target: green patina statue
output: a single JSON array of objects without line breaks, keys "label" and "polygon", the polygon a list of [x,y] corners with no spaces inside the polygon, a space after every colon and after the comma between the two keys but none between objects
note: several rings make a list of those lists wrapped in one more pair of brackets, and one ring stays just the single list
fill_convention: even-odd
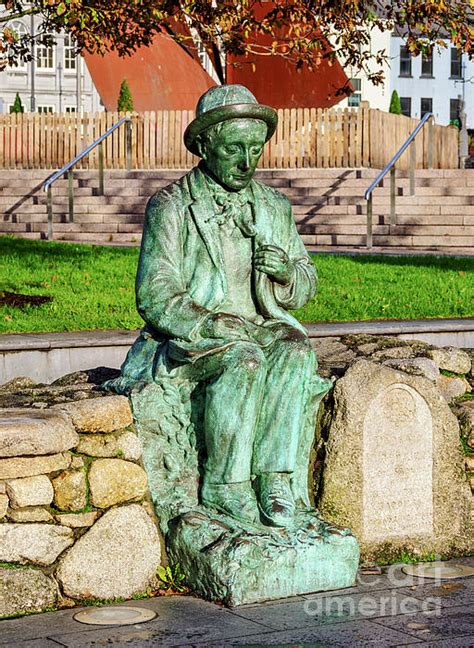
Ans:
[{"label": "green patina statue", "polygon": [[[357,544],[348,531],[328,527],[311,508],[308,497],[308,467],[318,404],[332,384],[316,376],[316,359],[304,328],[287,310],[300,307],[313,297],[316,289],[316,271],[297,232],[288,199],[279,192],[252,179],[264,145],[276,130],[277,113],[259,103],[243,85],[213,87],[200,98],[194,120],[183,135],[188,149],[201,158],[201,163],[178,181],[155,194],[148,203],[136,284],[137,308],[147,324],[127,356],[120,377],[105,387],[131,396],[135,419],[144,445],[144,456],[155,507],[167,537],[168,552],[188,568],[188,581],[208,596],[236,603],[350,584],[357,561]],[[337,577],[313,579],[309,585],[302,575],[271,593],[267,575],[248,593],[230,568],[243,534],[252,538],[250,544],[259,551],[280,545],[280,556],[306,542],[306,559],[322,541],[338,537],[341,566]],[[248,552],[243,552],[240,566],[255,570]],[[322,562],[338,556],[334,545]],[[217,540],[226,547],[225,552],[214,550]],[[201,555],[211,545],[206,562]],[[217,536],[211,532],[217,523]]]}]

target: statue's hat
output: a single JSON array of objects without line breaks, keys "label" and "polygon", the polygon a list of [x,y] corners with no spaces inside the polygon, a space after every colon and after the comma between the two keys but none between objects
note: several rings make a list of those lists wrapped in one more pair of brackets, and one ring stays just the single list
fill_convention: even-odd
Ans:
[{"label": "statue's hat", "polygon": [[266,142],[270,139],[275,131],[278,119],[276,111],[272,108],[258,103],[256,98],[246,87],[237,84],[229,85],[214,86],[201,96],[196,107],[196,117],[187,127],[184,134],[184,144],[193,153],[197,155],[196,142],[197,136],[211,126],[224,121],[237,118],[258,119],[264,121],[267,125]]}]

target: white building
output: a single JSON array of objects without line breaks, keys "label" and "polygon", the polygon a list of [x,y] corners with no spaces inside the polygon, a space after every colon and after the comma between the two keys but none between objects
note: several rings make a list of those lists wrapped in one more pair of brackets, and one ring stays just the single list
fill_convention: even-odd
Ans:
[{"label": "white building", "polygon": [[458,118],[459,99],[463,99],[467,118],[467,129],[474,129],[474,62],[469,60],[467,54],[460,55],[455,47],[446,40],[447,48],[435,47],[431,55],[412,57],[407,49],[403,38],[394,34],[391,39],[390,57],[391,61],[390,88],[389,99],[392,91],[396,90],[400,98],[403,114],[419,119],[427,112],[433,112],[436,124],[447,125]]},{"label": "white building", "polygon": [[[35,45],[33,61],[20,61],[18,66],[10,66],[0,73],[0,113],[8,113],[18,92],[25,112],[93,112],[103,110],[100,99],[83,58],[76,55],[69,34],[60,34],[55,36],[56,44],[52,46]],[[20,35],[37,28],[40,18],[27,16],[10,22],[8,26]]]}]

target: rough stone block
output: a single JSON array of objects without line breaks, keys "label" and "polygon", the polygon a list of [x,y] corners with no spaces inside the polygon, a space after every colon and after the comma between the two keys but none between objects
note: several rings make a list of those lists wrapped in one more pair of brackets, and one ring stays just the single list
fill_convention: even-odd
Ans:
[{"label": "rough stone block", "polygon": [[434,361],[428,358],[418,357],[417,358],[395,359],[391,359],[383,361],[383,364],[412,375],[420,375],[425,377],[434,382],[435,382],[439,379],[440,373],[438,367]]},{"label": "rough stone block", "polygon": [[44,522],[50,522],[54,521],[52,516],[46,508],[33,506],[19,509],[8,509],[8,517],[10,521],[21,523]]},{"label": "rough stone block", "polygon": [[40,612],[57,603],[58,595],[57,585],[53,579],[39,570],[30,568],[12,569],[6,569],[0,568],[0,618],[21,613],[31,613]]},{"label": "rough stone block", "polygon": [[91,434],[81,435],[77,449],[78,452],[94,457],[115,458],[119,457],[128,460],[137,460],[141,457],[142,451],[141,445],[137,435],[132,432],[128,431],[118,435],[110,434]]},{"label": "rough stone block", "polygon": [[70,511],[80,511],[87,505],[87,490],[86,479],[84,470],[74,471],[72,470],[63,472],[53,480],[54,496],[54,502],[56,507],[61,510]]},{"label": "rough stone block", "polygon": [[61,559],[57,573],[57,577],[66,595],[75,598],[97,598],[104,599],[120,597],[129,598],[138,592],[146,591],[155,575],[157,567],[160,563],[161,547],[157,529],[144,509],[137,504],[113,509],[105,513],[76,543]]},{"label": "rough stone block", "polygon": [[93,525],[100,513],[96,511],[91,511],[89,512],[79,513],[59,514],[55,516],[56,519],[61,525],[72,528],[78,528],[89,527]]},{"label": "rough stone block", "polygon": [[460,449],[458,421],[433,383],[421,377],[409,375],[364,359],[356,362],[336,384],[334,390],[334,408],[328,412],[326,454],[319,508],[323,517],[343,526],[349,526],[361,544],[361,553],[364,559],[392,558],[402,551],[420,554],[435,552],[443,554],[467,549],[471,544],[469,514],[471,497],[463,473],[463,457]]},{"label": "rough stone block", "polygon": [[429,355],[438,366],[440,369],[460,374],[467,374],[471,368],[471,357],[464,351],[454,347],[445,347],[433,349],[429,352]]},{"label": "rough stone block", "polygon": [[116,504],[139,500],[147,493],[147,476],[144,470],[136,464],[119,459],[98,459],[92,463],[89,474],[91,503],[98,508],[108,508]]},{"label": "rough stone block", "polygon": [[4,459],[0,459],[0,479],[6,480],[46,474],[54,472],[68,468],[71,462],[71,455],[67,452],[58,454],[34,457],[17,457]]},{"label": "rough stone block", "polygon": [[7,512],[9,503],[9,499],[7,495],[3,494],[0,494],[0,519],[4,518]]},{"label": "rough stone block", "polygon": [[354,584],[358,563],[359,553],[357,541],[348,531],[325,523],[313,512],[302,511],[296,516],[294,529],[278,529],[269,527],[244,525],[227,516],[215,515],[210,511],[201,507],[170,522],[167,545],[171,562],[178,562],[186,575],[188,585],[209,600],[221,600],[228,605],[233,606],[258,602],[312,592],[348,587]]},{"label": "rough stone block", "polygon": [[101,398],[87,399],[80,401],[59,405],[54,407],[66,413],[70,416],[75,427],[78,432],[87,433],[108,433],[125,428],[132,424],[132,415],[129,403],[127,398],[123,396],[108,396]]},{"label": "rough stone block", "polygon": [[449,402],[464,395],[467,392],[471,390],[469,383],[464,378],[457,376],[450,376],[440,375],[436,383],[438,389],[445,399]]},{"label": "rough stone block", "polygon": [[27,524],[3,523],[0,527],[0,560],[5,562],[32,563],[44,566],[51,565],[65,549],[73,544],[74,540],[73,532],[68,528],[46,524],[37,523]]},{"label": "rough stone block", "polygon": [[16,409],[0,409],[0,457],[16,457],[24,455],[48,455],[63,452],[75,447],[79,439],[68,417],[59,411],[20,408]]},{"label": "rough stone block", "polygon": [[53,499],[53,489],[50,479],[45,475],[38,475],[19,479],[9,480],[5,483],[10,500],[10,506],[13,508],[21,508],[30,506],[49,505]]}]

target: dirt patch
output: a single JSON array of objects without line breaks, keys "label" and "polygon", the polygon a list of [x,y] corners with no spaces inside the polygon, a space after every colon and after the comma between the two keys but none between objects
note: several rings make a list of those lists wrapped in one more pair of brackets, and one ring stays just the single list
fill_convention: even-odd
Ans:
[{"label": "dirt patch", "polygon": [[27,306],[34,306],[36,307],[49,302],[53,299],[51,296],[35,295],[27,295],[5,291],[1,291],[0,294],[0,306],[11,306],[15,308],[23,308]]}]

